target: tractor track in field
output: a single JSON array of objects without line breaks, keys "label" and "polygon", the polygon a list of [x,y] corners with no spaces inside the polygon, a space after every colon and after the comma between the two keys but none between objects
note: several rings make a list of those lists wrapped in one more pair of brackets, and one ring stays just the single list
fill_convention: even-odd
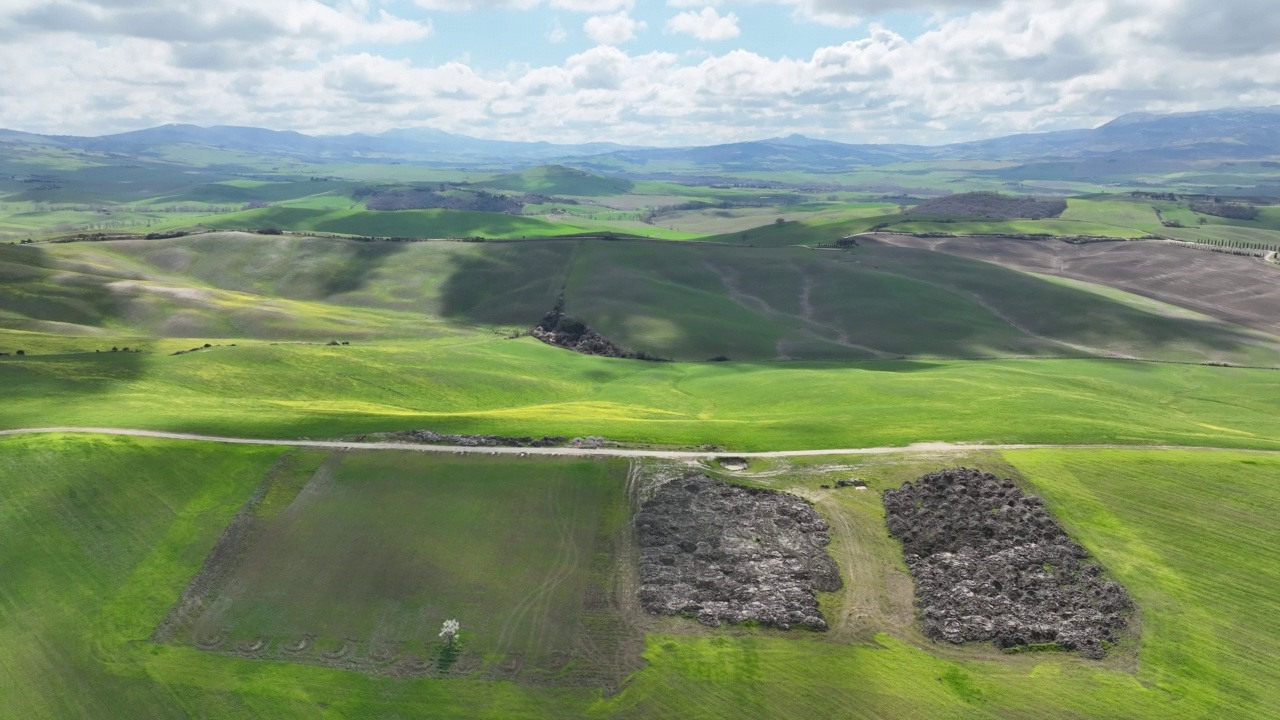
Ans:
[{"label": "tractor track in field", "polygon": [[[815,284],[812,278],[793,265],[789,266],[800,275],[803,283],[798,299],[801,307],[802,315],[798,315],[778,309],[763,298],[746,292],[735,269],[717,265],[704,260],[705,267],[718,277],[732,299],[745,308],[761,315],[799,321],[810,326],[801,332],[817,339],[866,353],[877,359],[893,359],[899,356],[878,349],[852,342],[847,332],[838,326],[817,320],[811,298],[811,294]],[[796,360],[786,352],[791,343],[785,338],[780,338],[775,345],[777,360]]]},{"label": "tractor track in field", "polygon": [[1045,444],[1023,443],[988,444],[978,443],[924,442],[901,446],[739,452],[727,450],[717,452],[621,448],[519,447],[484,447],[328,440],[268,439],[219,436],[135,429],[90,427],[46,427],[0,430],[0,437],[36,434],[91,434],[246,445],[299,447],[338,450],[391,450],[464,454],[649,458],[696,461],[727,455],[752,458],[773,458],[910,453],[968,452],[978,450],[1000,451],[1054,449],[1192,451],[1209,451],[1280,455],[1280,440],[1260,440],[1275,443],[1279,449],[1257,449],[1215,446],[1185,446],[1162,444]]}]

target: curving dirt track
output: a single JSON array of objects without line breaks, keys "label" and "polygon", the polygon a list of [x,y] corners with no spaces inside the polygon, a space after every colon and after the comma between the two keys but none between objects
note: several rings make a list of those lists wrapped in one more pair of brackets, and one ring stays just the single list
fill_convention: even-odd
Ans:
[{"label": "curving dirt track", "polygon": [[[624,457],[700,461],[705,461],[725,453],[721,452],[598,448],[469,447],[465,446],[419,445],[395,443],[376,443],[227,437],[159,431],[117,428],[71,427],[47,427],[0,430],[0,437],[30,434],[97,434],[236,444],[317,448],[337,450],[400,450],[405,451],[524,455]],[[1087,449],[1197,451],[1212,451],[1280,455],[1280,450],[1247,449],[1198,446],[1114,444],[994,444],[935,442],[925,442],[904,446],[740,452],[733,453],[734,457],[775,458],[844,455],[875,455],[901,453],[930,453],[984,450]]]}]

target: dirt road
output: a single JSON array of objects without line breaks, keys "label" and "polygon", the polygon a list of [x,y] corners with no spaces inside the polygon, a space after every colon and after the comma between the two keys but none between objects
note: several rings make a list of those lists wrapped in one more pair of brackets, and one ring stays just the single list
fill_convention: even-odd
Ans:
[{"label": "dirt road", "polygon": [[919,443],[906,446],[740,452],[677,451],[612,448],[593,449],[560,447],[543,448],[428,445],[400,443],[240,438],[133,429],[78,427],[48,427],[0,430],[0,436],[59,433],[98,434],[233,444],[303,447],[339,450],[352,449],[523,455],[567,456],[592,456],[700,460],[726,455],[750,458],[775,458],[906,453],[945,453],[984,450],[1080,449],[1182,450],[1237,452],[1280,455],[1280,450],[1255,450],[1201,446],[1086,444],[993,444],[937,442]]}]

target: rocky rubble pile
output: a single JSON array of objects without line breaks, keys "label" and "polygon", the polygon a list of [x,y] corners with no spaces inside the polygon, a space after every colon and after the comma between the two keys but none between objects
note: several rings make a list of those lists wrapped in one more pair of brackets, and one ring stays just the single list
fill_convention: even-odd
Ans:
[{"label": "rocky rubble pile", "polygon": [[547,436],[536,438],[527,436],[513,437],[493,435],[470,435],[446,434],[424,429],[392,433],[390,437],[397,441],[472,447],[555,447],[563,445],[569,440],[563,436]]},{"label": "rocky rubble pile", "polygon": [[883,494],[889,532],[903,542],[906,561],[913,575],[925,634],[933,639],[955,642],[992,640],[1000,649],[1050,643],[1097,659],[1105,653],[1105,647],[1125,625],[1133,605],[1122,586],[1105,578],[1101,567],[1062,531],[1037,496],[1024,496],[1013,481],[971,469],[957,468],[926,475]]},{"label": "rocky rubble pile", "polygon": [[790,494],[730,485],[701,475],[668,482],[641,509],[634,521],[641,550],[639,599],[647,611],[659,615],[690,615],[710,626],[751,621],[784,629],[800,626],[826,630],[827,625],[817,605],[816,591],[834,591],[842,585],[837,567],[824,548],[829,543],[828,524],[807,502]]}]

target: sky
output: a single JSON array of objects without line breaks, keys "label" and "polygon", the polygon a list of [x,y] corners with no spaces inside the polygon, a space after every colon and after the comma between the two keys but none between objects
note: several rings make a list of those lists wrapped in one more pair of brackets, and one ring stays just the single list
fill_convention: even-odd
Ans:
[{"label": "sky", "polygon": [[317,134],[374,133],[394,128],[427,127],[492,139],[568,142],[609,141],[637,145],[703,145],[799,133],[844,142],[941,144],[1010,134],[1096,126],[1121,114],[1280,104],[1280,9],[1273,0],[436,0],[0,0],[0,127],[42,133],[96,135],[166,124],[244,125]]}]

